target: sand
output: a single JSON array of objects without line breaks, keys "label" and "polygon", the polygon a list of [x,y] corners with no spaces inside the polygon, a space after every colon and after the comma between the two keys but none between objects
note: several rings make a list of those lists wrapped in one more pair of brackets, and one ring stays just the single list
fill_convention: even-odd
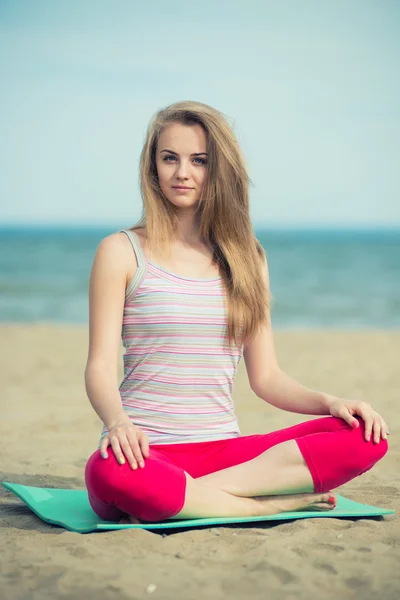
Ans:
[{"label": "sand", "polygon": [[[152,597],[165,600],[186,599],[290,599],[331,598],[394,599],[400,597],[400,527],[397,514],[378,519],[343,520],[332,518],[302,520],[280,524],[260,524],[256,527],[238,526],[197,529],[164,535],[143,530],[127,530],[81,535],[42,522],[17,498],[1,487],[0,498],[0,597],[8,600],[56,598],[139,599]],[[85,394],[83,378],[88,336],[86,327],[4,325],[0,327],[1,379],[1,480],[46,487],[84,488],[84,462],[96,447],[101,425]],[[339,489],[339,493],[357,501],[400,510],[400,409],[400,381],[399,374],[400,332],[322,332],[277,332],[275,336],[279,360],[283,369],[303,384],[348,398],[368,400],[386,419],[392,431],[389,453],[374,469]],[[277,410],[256,397],[249,388],[243,363],[237,377],[234,395],[242,434],[266,432],[300,422],[307,417]]]}]

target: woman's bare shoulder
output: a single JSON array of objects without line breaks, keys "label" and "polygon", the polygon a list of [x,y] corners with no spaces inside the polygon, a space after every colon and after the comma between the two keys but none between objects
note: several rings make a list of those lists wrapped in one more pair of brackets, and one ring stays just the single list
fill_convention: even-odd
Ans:
[{"label": "woman's bare shoulder", "polygon": [[137,270],[137,265],[130,241],[124,232],[114,232],[101,240],[97,248],[95,262],[102,264],[105,269],[116,271],[125,276],[126,281],[130,281]]},{"label": "woman's bare shoulder", "polygon": [[129,248],[130,244],[129,240],[125,234],[121,232],[115,232],[103,238],[100,242],[98,246],[98,250],[104,254],[111,255],[115,258],[122,258],[126,253],[126,249]]}]

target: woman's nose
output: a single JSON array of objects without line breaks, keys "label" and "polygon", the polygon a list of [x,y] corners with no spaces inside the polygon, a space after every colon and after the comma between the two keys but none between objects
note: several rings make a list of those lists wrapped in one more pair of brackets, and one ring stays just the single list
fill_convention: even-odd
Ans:
[{"label": "woman's nose", "polygon": [[177,176],[181,178],[187,178],[188,176],[189,170],[189,166],[187,162],[185,161],[181,161],[178,163],[177,170]]}]

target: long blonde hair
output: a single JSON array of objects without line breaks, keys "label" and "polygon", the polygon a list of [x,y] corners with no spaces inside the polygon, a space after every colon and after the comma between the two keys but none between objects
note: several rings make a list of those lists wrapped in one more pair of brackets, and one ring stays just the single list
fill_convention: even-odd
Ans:
[{"label": "long blonde hair", "polygon": [[156,165],[156,154],[159,137],[164,127],[171,123],[190,125],[198,124],[202,126],[207,137],[208,169],[196,215],[197,222],[201,239],[213,249],[213,261],[219,268],[226,290],[228,312],[227,325],[227,339],[229,344],[239,345],[252,338],[263,324],[269,324],[269,294],[262,272],[262,265],[265,260],[265,252],[254,233],[249,214],[249,185],[250,181],[240,147],[232,129],[222,113],[203,103],[191,101],[182,101],[170,105],[155,114],[150,121],[140,159],[140,187],[143,204],[142,218],[133,228],[145,227],[147,243],[157,253],[166,251],[175,235],[177,220],[176,208],[164,195],[159,184]]}]

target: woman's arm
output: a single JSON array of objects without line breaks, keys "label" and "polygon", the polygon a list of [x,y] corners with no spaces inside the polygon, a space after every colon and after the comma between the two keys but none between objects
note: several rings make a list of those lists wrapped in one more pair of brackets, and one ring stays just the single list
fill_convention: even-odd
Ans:
[{"label": "woman's arm", "polygon": [[[319,391],[315,391],[302,385],[290,377],[278,367],[273,369],[264,369],[264,376],[260,376],[250,383],[252,389],[256,395],[270,404],[276,407],[290,412],[313,415],[326,415],[330,414],[330,407],[331,403],[335,398]],[[244,356],[248,372],[257,370],[254,366],[253,354],[252,350],[246,350]],[[263,355],[258,354],[257,359]]]},{"label": "woman's arm", "polygon": [[[268,324],[262,328],[258,334],[244,347],[244,358],[251,388],[258,397],[278,408],[291,412],[314,415],[323,415],[330,414],[329,407],[332,398],[325,393],[312,390],[302,385],[284,373],[279,366],[276,354],[270,317],[268,315]],[[269,290],[269,281],[267,264],[264,264],[263,275]]]},{"label": "woman's arm", "polygon": [[[295,413],[315,415],[332,415],[343,419],[351,426],[358,427],[358,422],[355,416],[359,415],[365,422],[365,439],[369,440],[372,434],[376,444],[382,436],[384,440],[389,432],[387,425],[381,416],[373,410],[371,406],[365,402],[347,401],[325,393],[307,388],[291,378],[280,369],[276,355],[270,318],[268,315],[268,322],[253,339],[244,348],[244,357],[251,388],[257,396],[278,408]],[[269,291],[269,280],[267,263],[265,263],[261,271]]]},{"label": "woman's arm", "polygon": [[[270,316],[268,313],[268,323],[259,332],[244,348],[244,358],[251,388],[258,397],[278,408],[296,413],[315,415],[325,415],[330,414],[329,406],[333,398],[327,394],[307,388],[290,377],[281,370],[278,363],[273,336]],[[268,266],[266,260],[260,269],[266,285],[266,290],[270,290]]]},{"label": "woman's arm", "polygon": [[149,457],[149,446],[146,434],[133,424],[123,409],[118,384],[118,360],[120,345],[126,285],[133,276],[132,269],[133,253],[128,238],[122,233],[117,233],[104,238],[98,247],[91,272],[89,290],[89,350],[85,376],[86,392],[94,409],[108,430],[108,434],[101,440],[100,451],[104,459],[108,458],[107,447],[111,445],[115,456],[122,465],[127,459],[132,469],[144,466],[144,458]]},{"label": "woman's arm", "polygon": [[[251,388],[257,396],[276,407],[290,412],[320,415],[329,414],[329,396],[323,393],[308,389],[291,378],[280,369],[276,354],[270,317],[268,313],[268,322],[244,348],[244,358]],[[266,260],[260,269],[266,285],[266,289],[270,290],[268,268]]]},{"label": "woman's arm", "polygon": [[[128,267],[127,262],[128,254],[125,242],[121,237],[126,234],[111,234],[102,240],[97,249],[91,273],[89,287],[89,349],[85,375],[85,382],[87,395],[94,409],[107,428],[110,429],[121,421],[129,420],[123,410],[118,383],[118,360],[121,341],[121,332]],[[132,250],[130,249],[131,267],[134,262]]]}]

